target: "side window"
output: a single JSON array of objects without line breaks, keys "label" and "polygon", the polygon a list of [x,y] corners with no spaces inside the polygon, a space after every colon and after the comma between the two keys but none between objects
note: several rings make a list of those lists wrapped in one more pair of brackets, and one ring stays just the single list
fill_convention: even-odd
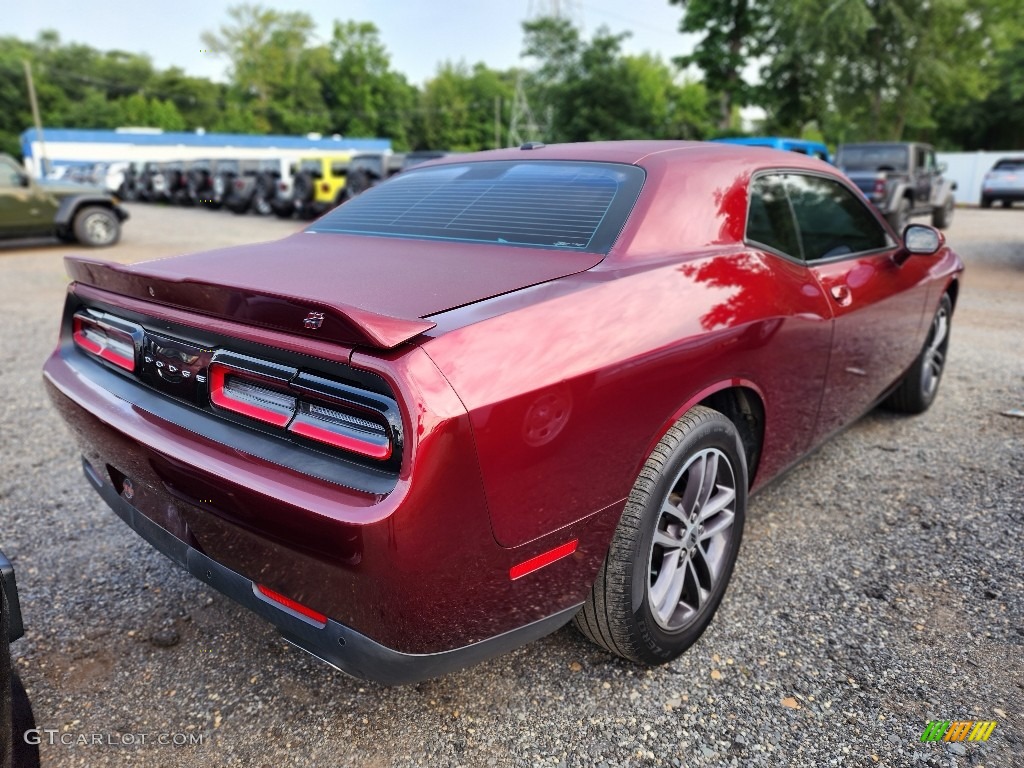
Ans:
[{"label": "side window", "polygon": [[0,187],[21,187],[21,170],[6,162],[0,162]]},{"label": "side window", "polygon": [[922,147],[915,147],[915,166],[919,169],[924,169],[928,167],[928,151]]},{"label": "side window", "polygon": [[801,258],[801,252],[792,213],[783,183],[781,175],[763,175],[754,179],[750,188],[750,198],[746,231],[746,239],[768,247],[796,258]]},{"label": "side window", "polygon": [[805,259],[809,262],[862,252],[887,248],[890,243],[884,229],[861,201],[849,190],[837,181],[817,176],[787,173],[786,184],[800,231],[800,239]]},{"label": "side window", "polygon": [[348,171],[348,163],[346,162],[334,161],[331,166],[331,175],[338,177],[343,177],[347,175]]}]

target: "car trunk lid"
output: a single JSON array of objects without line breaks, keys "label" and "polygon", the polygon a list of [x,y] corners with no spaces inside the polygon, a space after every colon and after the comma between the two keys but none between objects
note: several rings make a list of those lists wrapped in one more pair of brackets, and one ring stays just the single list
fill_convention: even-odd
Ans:
[{"label": "car trunk lid", "polygon": [[318,233],[300,233],[276,242],[234,247],[126,265],[77,256],[66,257],[67,271],[73,280],[116,293],[250,324],[347,344],[391,349],[434,327],[430,315],[589,269],[601,260],[601,255],[508,246],[492,246]]}]

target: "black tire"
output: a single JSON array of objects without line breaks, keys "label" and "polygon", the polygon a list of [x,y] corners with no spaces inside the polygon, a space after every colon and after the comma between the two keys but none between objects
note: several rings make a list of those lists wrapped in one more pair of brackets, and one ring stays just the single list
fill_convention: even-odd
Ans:
[{"label": "black tire", "polygon": [[949,227],[952,221],[955,208],[955,200],[951,194],[941,206],[934,208],[932,214],[932,226],[936,228],[943,229]]},{"label": "black tire", "polygon": [[885,216],[899,237],[902,236],[903,230],[909,221],[910,217],[910,201],[904,197],[898,201],[894,210]]},{"label": "black tire", "polygon": [[934,401],[945,365],[951,327],[952,303],[949,294],[944,294],[935,313],[923,349],[896,389],[883,404],[886,409],[907,414],[920,414],[927,410]]},{"label": "black tire", "polygon": [[293,184],[293,199],[295,203],[305,207],[303,204],[313,202],[314,182],[311,176],[308,172],[301,172],[295,176]]},{"label": "black tire", "polygon": [[1005,199],[1001,201],[1001,206],[1008,209],[1012,207],[1013,203],[1013,201],[1008,199]]},{"label": "black tire", "polygon": [[[575,618],[577,628],[594,643],[626,659],[650,665],[667,663],[689,648],[709,625],[722,599],[733,570],[742,537],[747,498],[747,470],[744,452],[735,425],[720,412],[698,405],[682,417],[659,442],[645,464],[631,492],[607,554],[587,600]],[[715,479],[706,498],[701,487],[714,464]],[[730,495],[724,490],[732,483],[732,500],[712,514],[714,508]],[[673,585],[680,572],[678,599],[673,596]],[[714,534],[705,533],[704,522],[718,529]],[[690,481],[698,475],[697,490],[692,490]],[[661,605],[657,615],[652,603]]]},{"label": "black tire", "polygon": [[980,207],[984,209],[991,208],[992,204],[992,198],[986,196],[982,196],[980,203]]},{"label": "black tire", "polygon": [[295,214],[295,205],[290,201],[274,201],[273,206],[274,213],[278,218],[285,219],[289,219]]},{"label": "black tire", "polygon": [[39,750],[37,745],[26,743],[24,735],[27,731],[35,729],[36,723],[29,699],[22,682],[16,671],[12,669],[11,682],[11,722],[12,768],[39,768],[40,764]]},{"label": "black tire", "polygon": [[121,234],[120,222],[111,209],[95,206],[87,206],[76,212],[73,222],[73,232],[79,243],[91,247],[108,247],[117,243]]},{"label": "black tire", "polygon": [[348,197],[354,197],[362,193],[374,185],[374,178],[365,169],[357,168],[349,173],[346,180],[345,191]]}]

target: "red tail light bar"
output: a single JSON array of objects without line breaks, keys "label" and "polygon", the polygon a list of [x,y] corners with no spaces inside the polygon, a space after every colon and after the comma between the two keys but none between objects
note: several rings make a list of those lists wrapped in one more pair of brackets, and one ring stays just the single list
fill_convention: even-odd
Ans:
[{"label": "red tail light bar", "polygon": [[399,432],[397,408],[386,398],[333,380],[235,354],[222,352],[217,354],[209,367],[210,401],[214,407],[281,428],[294,435],[381,461],[391,458],[395,451],[394,438]]},{"label": "red tail light bar", "polygon": [[143,334],[141,327],[104,315],[84,311],[74,314],[72,335],[75,343],[84,350],[125,370],[135,372],[137,352],[141,345]]}]

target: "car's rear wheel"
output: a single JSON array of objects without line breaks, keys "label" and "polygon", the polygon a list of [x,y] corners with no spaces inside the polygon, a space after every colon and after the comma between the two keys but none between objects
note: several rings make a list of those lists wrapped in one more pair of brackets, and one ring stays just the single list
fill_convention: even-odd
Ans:
[{"label": "car's rear wheel", "polygon": [[82,209],[75,215],[73,225],[74,235],[79,242],[90,247],[98,247],[111,246],[118,242],[120,235],[120,222],[112,210],[99,207],[87,207]]},{"label": "car's rear wheel", "polygon": [[911,414],[919,414],[928,409],[935,398],[944,368],[948,347],[951,323],[952,303],[949,294],[943,294],[934,317],[923,349],[897,388],[884,403],[885,407],[895,411]]},{"label": "car's rear wheel", "polygon": [[932,218],[932,225],[937,228],[944,229],[948,227],[952,222],[955,206],[954,198],[951,194],[942,205],[933,209]]},{"label": "car's rear wheel", "polygon": [[992,204],[992,198],[986,196],[982,196],[980,203],[980,208],[991,208]]},{"label": "car's rear wheel", "polygon": [[716,613],[733,570],[742,537],[747,497],[747,466],[738,434],[731,421],[719,412],[699,405],[682,417],[663,437],[646,462],[632,490],[607,555],[588,598],[574,622],[591,641],[624,658],[646,664],[660,664],[673,660],[700,637]]},{"label": "car's rear wheel", "polygon": [[1011,208],[1013,204],[1013,201],[1009,199],[1005,199],[1001,201],[1001,206],[1004,208]]}]

